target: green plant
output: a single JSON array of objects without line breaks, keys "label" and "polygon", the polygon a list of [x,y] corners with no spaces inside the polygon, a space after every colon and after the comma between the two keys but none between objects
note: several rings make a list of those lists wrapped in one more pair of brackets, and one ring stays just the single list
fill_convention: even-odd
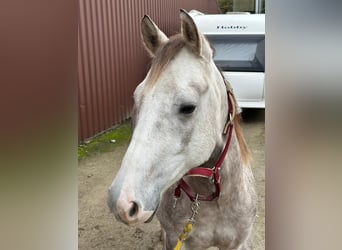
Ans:
[{"label": "green plant", "polygon": [[218,3],[220,10],[221,8],[222,13],[230,12],[233,11],[233,0],[219,0]]},{"label": "green plant", "polygon": [[130,138],[132,133],[130,123],[126,122],[119,126],[113,129],[107,131],[97,136],[96,136],[89,140],[78,145],[78,160],[95,153],[109,152],[119,145],[122,145],[123,142],[127,142]]}]

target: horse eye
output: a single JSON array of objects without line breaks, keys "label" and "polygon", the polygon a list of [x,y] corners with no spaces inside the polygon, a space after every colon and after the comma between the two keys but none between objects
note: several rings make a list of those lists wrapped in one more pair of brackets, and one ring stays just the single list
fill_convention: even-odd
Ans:
[{"label": "horse eye", "polygon": [[188,105],[181,105],[180,110],[179,108],[179,113],[184,114],[189,114],[193,113],[196,107],[197,106],[190,104],[186,104]]}]

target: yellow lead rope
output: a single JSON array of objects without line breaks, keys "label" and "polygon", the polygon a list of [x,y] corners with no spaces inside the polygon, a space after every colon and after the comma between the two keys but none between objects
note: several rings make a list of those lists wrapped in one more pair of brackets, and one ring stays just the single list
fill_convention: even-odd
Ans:
[{"label": "yellow lead rope", "polygon": [[[197,193],[195,200],[192,204],[191,206],[192,214],[188,221],[185,225],[181,234],[179,235],[177,243],[175,247],[174,246],[174,250],[181,250],[183,243],[183,242],[189,235],[192,230],[195,219],[194,221],[195,215],[199,212],[197,211],[199,208],[198,195]],[[176,206],[176,203],[175,204]]]},{"label": "yellow lead rope", "polygon": [[194,222],[190,221],[184,226],[183,231],[179,236],[177,243],[174,249],[175,250],[181,250],[181,249],[183,242],[188,236],[192,229],[193,223]]}]

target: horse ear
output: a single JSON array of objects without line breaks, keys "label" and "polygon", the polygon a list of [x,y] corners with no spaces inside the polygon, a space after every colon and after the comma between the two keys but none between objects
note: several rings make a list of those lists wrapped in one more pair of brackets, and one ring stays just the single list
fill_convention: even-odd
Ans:
[{"label": "horse ear", "polygon": [[144,44],[146,49],[151,56],[153,58],[157,50],[162,44],[167,42],[168,40],[167,36],[163,33],[151,19],[148,15],[145,15],[142,20],[141,25],[141,33]]},{"label": "horse ear", "polygon": [[181,32],[188,44],[192,49],[194,53],[198,55],[208,59],[212,57],[212,51],[209,44],[208,43],[205,38],[199,31],[196,25],[191,17],[184,9],[180,9],[181,27]]}]

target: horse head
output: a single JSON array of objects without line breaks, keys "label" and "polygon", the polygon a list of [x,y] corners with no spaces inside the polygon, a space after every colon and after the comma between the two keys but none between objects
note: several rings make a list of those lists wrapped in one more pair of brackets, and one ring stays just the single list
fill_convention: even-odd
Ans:
[{"label": "horse head", "polygon": [[184,10],[180,10],[181,24],[181,33],[168,38],[147,15],[143,17],[141,25],[142,37],[146,49],[152,58],[152,65],[146,77],[137,87],[134,93],[135,110],[134,127],[131,141],[123,159],[121,167],[108,192],[108,205],[117,218],[126,224],[149,221],[156,210],[163,194],[170,186],[178,181],[188,171],[192,168],[200,165],[207,161],[217,145],[223,145],[222,131],[227,118],[227,97],[225,87],[220,73],[213,61],[213,51],[208,41],[199,31],[191,17]]}]

